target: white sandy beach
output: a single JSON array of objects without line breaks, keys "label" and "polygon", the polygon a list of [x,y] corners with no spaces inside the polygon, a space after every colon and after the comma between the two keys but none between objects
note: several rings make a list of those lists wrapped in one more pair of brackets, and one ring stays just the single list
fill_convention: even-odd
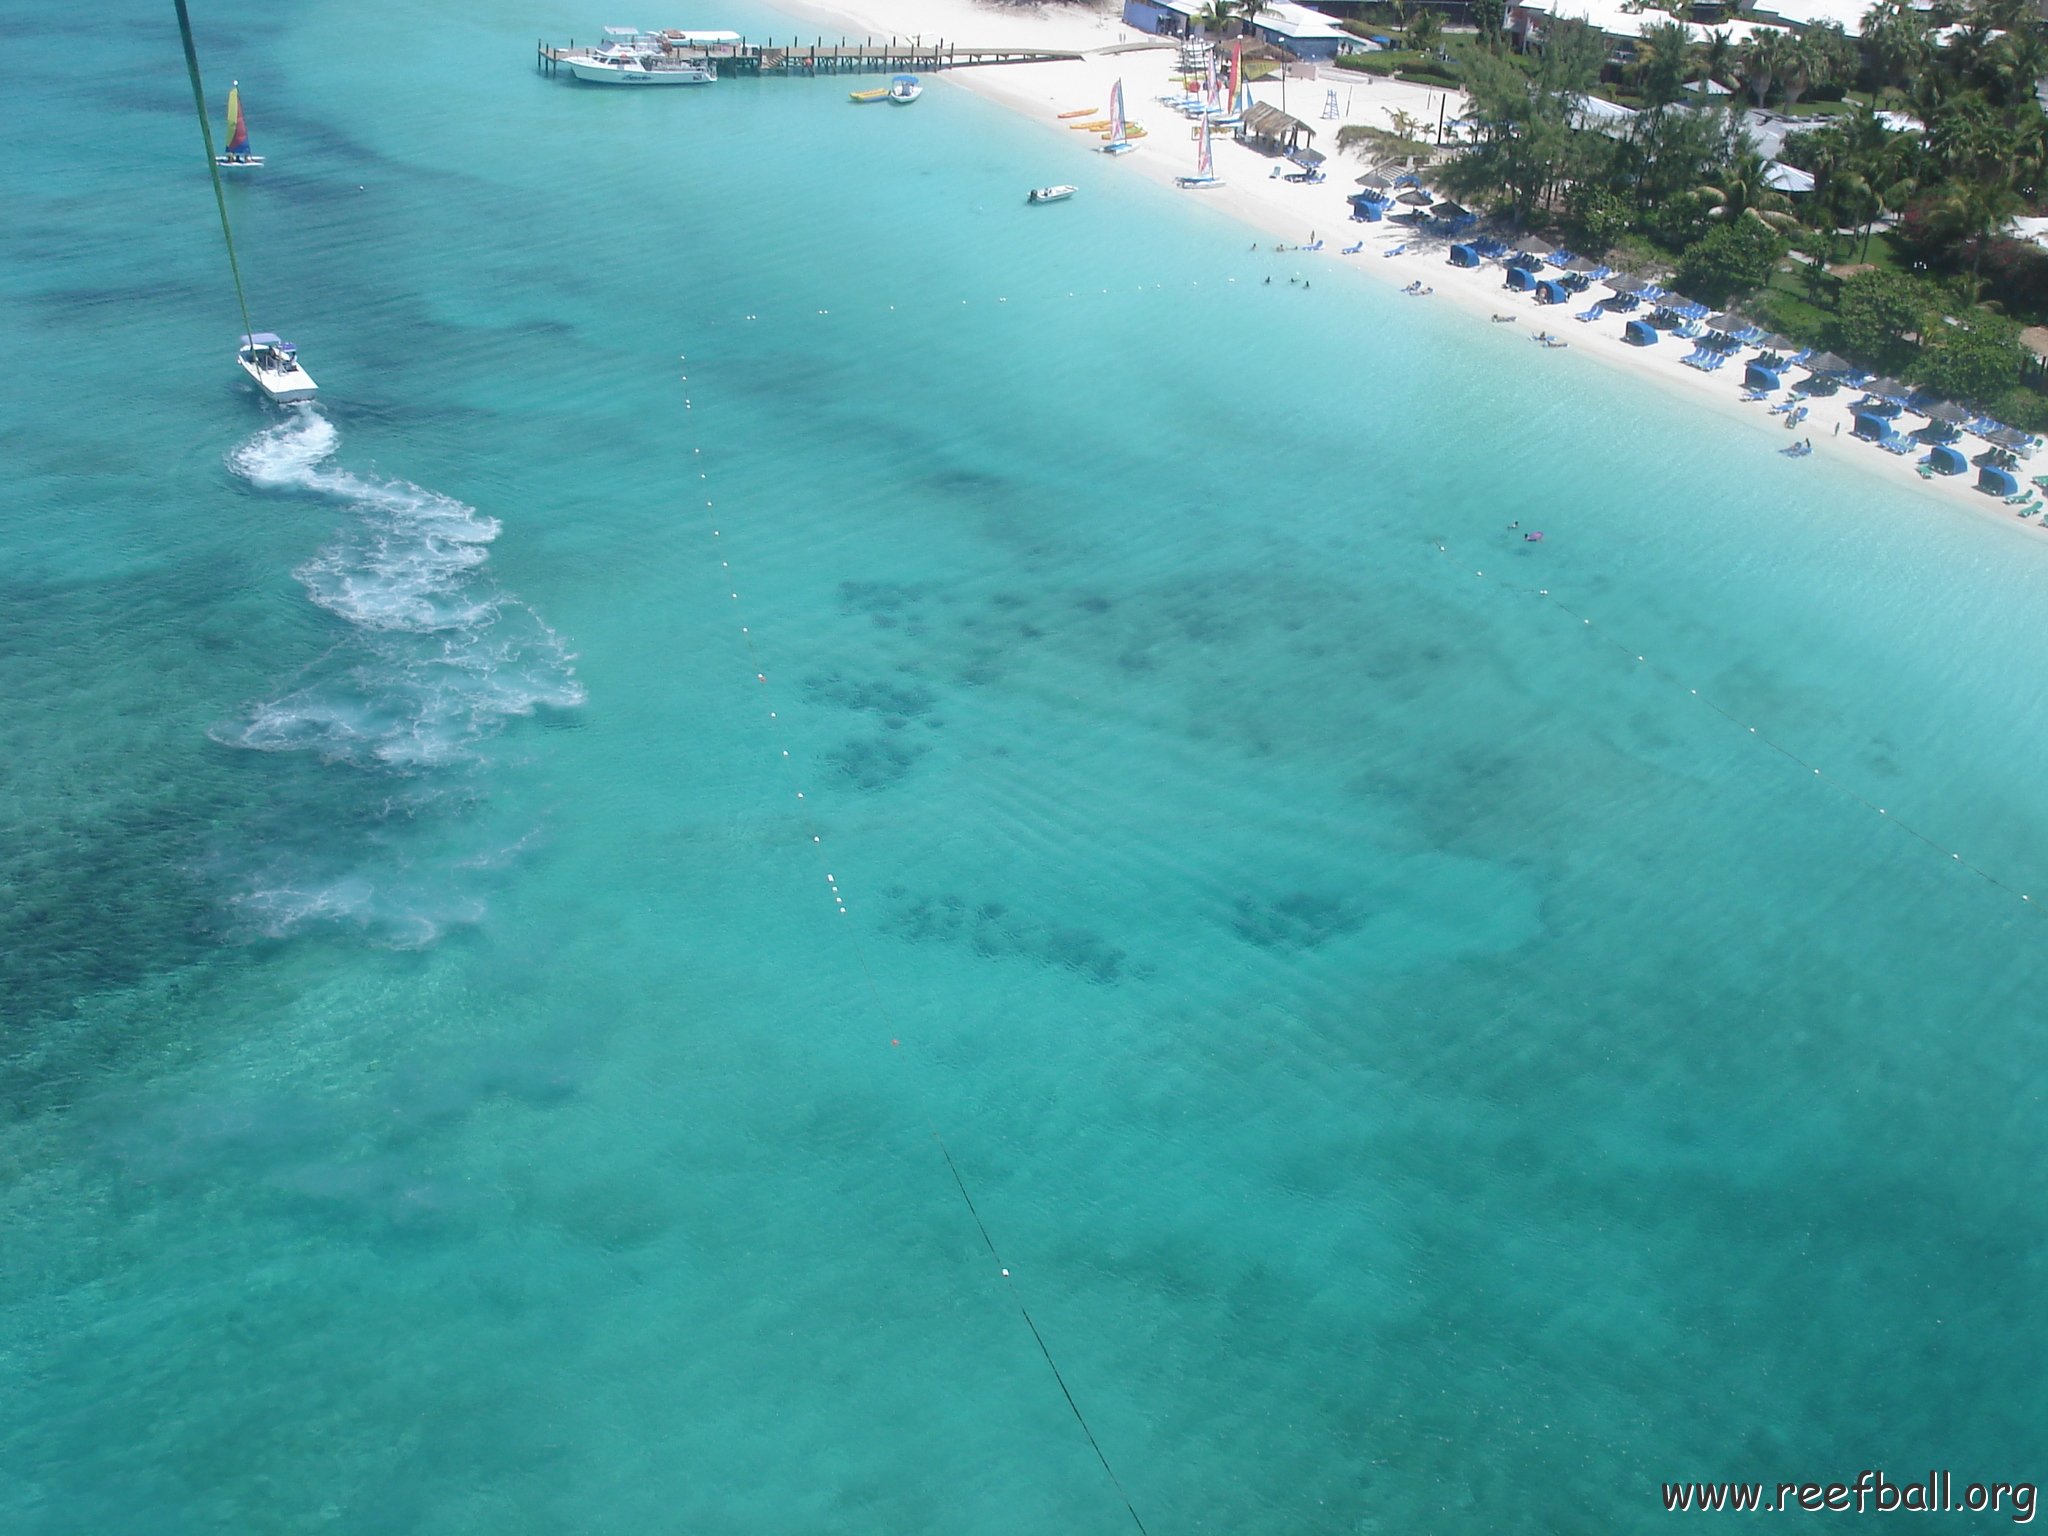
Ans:
[{"label": "white sandy beach", "polygon": [[[1740,359],[1709,375],[1679,364],[1692,345],[1669,337],[1653,348],[1636,348],[1622,340],[1623,317],[1577,324],[1570,306],[1543,306],[1504,287],[1501,267],[1452,268],[1441,240],[1418,240],[1404,225],[1353,222],[1347,200],[1366,165],[1355,156],[1336,154],[1336,132],[1349,122],[1385,128],[1397,109],[1434,125],[1447,102],[1443,91],[1321,66],[1315,78],[1268,79],[1253,86],[1255,99],[1283,107],[1316,129],[1316,146],[1330,156],[1321,185],[1291,184],[1273,175],[1276,159],[1220,137],[1214,143],[1215,169],[1226,185],[1181,194],[1221,217],[1232,218],[1292,249],[1322,239],[1320,252],[1291,251],[1291,272],[1310,279],[1336,268],[1401,288],[1419,280],[1434,291],[1414,301],[1446,305],[1470,316],[1498,345],[1528,348],[1543,330],[1569,343],[1549,354],[1563,373],[1594,363],[1622,370],[1751,426],[1762,454],[1810,437],[1815,465],[1827,460],[1871,479],[1873,491],[1930,497],[1997,522],[2039,544],[2048,522],[2020,520],[1998,499],[1975,491],[1975,473],[1946,479],[1919,477],[1913,456],[1892,456],[1850,434],[1853,390],[1809,401],[1809,416],[1792,432],[1762,404],[1742,401]],[[1044,182],[1072,181],[1089,197],[1110,193],[1119,177],[1141,176],[1166,185],[1193,169],[1196,150],[1190,125],[1156,98],[1176,91],[1176,48],[1122,23],[1115,5],[1009,6],[974,0],[797,0],[782,8],[813,21],[829,38],[912,37],[983,47],[1029,47],[1083,52],[1079,60],[952,70],[931,82],[969,89],[1043,124],[1048,138]],[[1058,113],[1106,103],[1117,80],[1123,80],[1128,116],[1148,129],[1136,152],[1112,160],[1096,152],[1097,134],[1072,131]],[[1341,113],[1334,121],[1322,116],[1332,90]],[[2018,471],[2022,484],[2044,464],[2037,460]],[[1495,324],[1492,315],[1517,315],[1517,324]],[[1966,438],[1965,451],[1974,454],[1983,444]],[[1339,254],[1362,240],[1359,254]]]}]

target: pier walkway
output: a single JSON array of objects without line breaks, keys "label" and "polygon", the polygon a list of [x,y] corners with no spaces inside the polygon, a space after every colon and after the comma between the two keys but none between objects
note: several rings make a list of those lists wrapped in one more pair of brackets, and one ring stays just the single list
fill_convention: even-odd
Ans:
[{"label": "pier walkway", "polygon": [[[819,38],[808,41],[793,38],[787,46],[772,41],[673,46],[666,51],[672,59],[710,63],[722,77],[773,75],[791,77],[864,73],[936,73],[946,69],[1073,60],[1083,56],[1078,51],[972,48],[941,40],[927,44],[918,39],[841,39],[836,45]],[[537,69],[553,77],[566,57],[584,52],[572,39],[566,47],[537,43]]]}]

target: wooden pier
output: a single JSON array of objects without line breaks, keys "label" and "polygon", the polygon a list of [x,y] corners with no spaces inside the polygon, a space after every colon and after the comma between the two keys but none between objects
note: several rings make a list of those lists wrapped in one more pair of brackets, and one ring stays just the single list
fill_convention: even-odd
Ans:
[{"label": "wooden pier", "polygon": [[[672,47],[665,52],[671,59],[709,64],[723,77],[804,76],[885,73],[936,73],[947,69],[1074,60],[1083,56],[1076,51],[968,48],[942,40],[927,44],[917,39],[840,39],[836,45],[821,37],[812,40],[792,39],[786,46],[776,41]],[[566,55],[580,52],[573,39],[565,47],[537,43],[537,67],[544,75],[555,76]]]}]

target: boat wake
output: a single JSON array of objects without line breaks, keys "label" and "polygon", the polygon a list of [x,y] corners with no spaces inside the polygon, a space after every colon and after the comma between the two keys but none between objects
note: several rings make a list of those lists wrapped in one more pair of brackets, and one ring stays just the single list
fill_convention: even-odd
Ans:
[{"label": "boat wake", "polygon": [[485,568],[499,522],[451,497],[402,481],[360,476],[331,466],[340,434],[319,411],[304,407],[232,451],[232,470],[259,490],[329,499],[350,514],[331,542],[293,572],[311,601],[335,621],[335,642],[282,692],[213,729],[214,739],[231,748],[293,756],[318,770],[293,775],[323,806],[287,808],[265,846],[236,857],[233,904],[243,924],[275,937],[314,923],[351,923],[390,943],[428,943],[452,922],[474,921],[481,904],[458,889],[461,873],[501,862],[496,854],[465,845],[423,857],[418,842],[450,831],[482,797],[490,743],[513,718],[577,707],[585,698],[565,644],[530,608],[497,586]]}]

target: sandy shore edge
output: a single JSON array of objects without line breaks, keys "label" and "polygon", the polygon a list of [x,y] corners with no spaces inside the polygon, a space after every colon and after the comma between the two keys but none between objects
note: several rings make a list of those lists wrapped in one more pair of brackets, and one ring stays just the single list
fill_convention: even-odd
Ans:
[{"label": "sandy shore edge", "polygon": [[[1443,241],[1418,240],[1400,226],[1353,222],[1346,200],[1364,166],[1355,157],[1335,155],[1335,131],[1350,122],[1384,127],[1395,110],[1432,123],[1445,106],[1445,92],[1323,67],[1316,78],[1288,80],[1286,109],[1314,126],[1330,159],[1328,181],[1315,187],[1274,179],[1272,158],[1220,139],[1213,148],[1222,187],[1182,193],[1198,206],[1289,248],[1293,272],[1307,279],[1344,276],[1401,287],[1418,282],[1434,291],[1415,301],[1444,305],[1472,317],[1499,346],[1529,347],[1536,332],[1547,331],[1569,344],[1550,353],[1565,376],[1589,363],[1615,369],[1749,427],[1764,453],[1810,437],[1815,467],[1825,462],[1856,477],[1875,494],[1935,501],[2003,526],[2025,542],[2047,546],[2048,519],[2021,520],[1999,500],[1974,490],[1975,475],[1925,480],[1915,472],[1915,456],[1893,456],[1851,436],[1853,391],[1807,402],[1810,414],[1793,432],[1763,404],[1742,401],[1740,358],[1710,376],[1679,364],[1692,345],[1669,337],[1651,349],[1625,343],[1620,316],[1577,324],[1573,306],[1537,306],[1529,296],[1508,291],[1499,266],[1450,267]],[[1177,54],[1168,46],[1109,53],[1103,50],[1156,41],[1122,23],[1116,10],[1069,3],[1027,7],[958,0],[777,0],[777,8],[827,38],[914,37],[985,47],[1043,48],[1081,52],[1080,60],[953,70],[927,82],[967,90],[1037,122],[1048,136],[1047,181],[1072,180],[1094,195],[1112,195],[1116,177],[1138,176],[1164,186],[1193,169],[1195,149],[1187,122],[1155,99],[1170,90]],[[1058,112],[1105,103],[1121,78],[1130,117],[1150,129],[1137,151],[1113,160],[1095,153],[1095,135],[1071,131]],[[1256,99],[1282,105],[1280,83],[1266,80],[1253,88]],[[1335,120],[1322,115],[1331,92],[1340,110]],[[2043,466],[2030,463],[2019,472],[2022,482]],[[1320,251],[1300,251],[1314,236],[1323,242]]]}]

